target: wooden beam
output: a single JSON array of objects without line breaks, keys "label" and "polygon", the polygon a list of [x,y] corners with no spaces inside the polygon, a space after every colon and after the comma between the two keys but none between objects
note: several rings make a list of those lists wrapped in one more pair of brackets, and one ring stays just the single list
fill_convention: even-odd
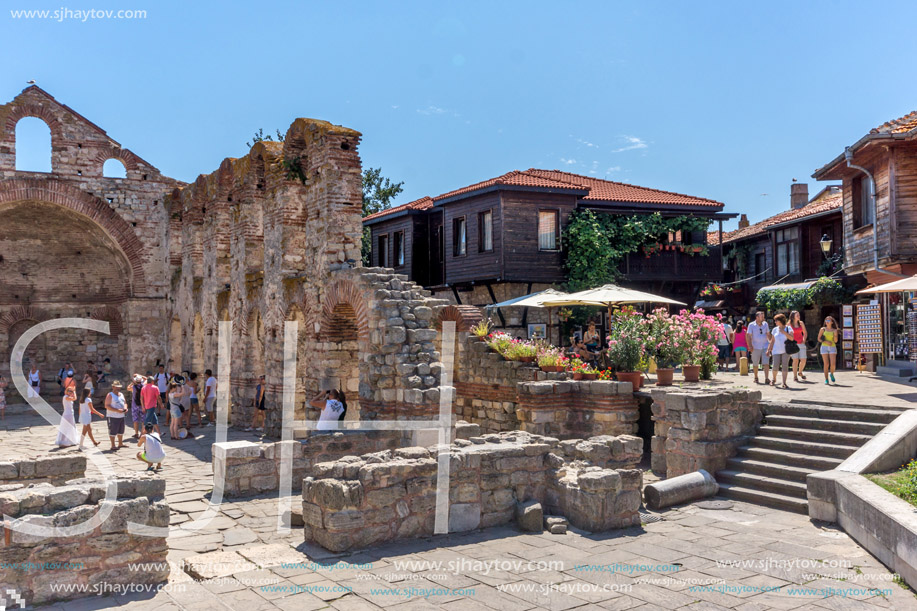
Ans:
[{"label": "wooden beam", "polygon": [[[494,304],[498,303],[494,292],[490,283],[486,281],[485,285],[492,300]],[[501,322],[501,326],[506,327],[506,322],[504,317],[500,308],[497,308],[497,313],[499,318]]]}]

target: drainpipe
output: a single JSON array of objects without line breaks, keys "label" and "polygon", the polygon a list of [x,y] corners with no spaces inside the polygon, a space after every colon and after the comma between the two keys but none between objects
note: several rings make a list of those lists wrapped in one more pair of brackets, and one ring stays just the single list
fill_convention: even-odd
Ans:
[{"label": "drainpipe", "polygon": [[844,153],[846,161],[848,167],[861,171],[867,176],[869,180],[870,196],[872,200],[874,217],[873,222],[873,241],[874,269],[882,273],[901,278],[908,278],[909,276],[878,267],[878,245],[877,228],[878,224],[876,200],[876,189],[874,177],[870,171],[863,167],[852,163],[853,156],[853,152],[850,147],[846,147]]}]

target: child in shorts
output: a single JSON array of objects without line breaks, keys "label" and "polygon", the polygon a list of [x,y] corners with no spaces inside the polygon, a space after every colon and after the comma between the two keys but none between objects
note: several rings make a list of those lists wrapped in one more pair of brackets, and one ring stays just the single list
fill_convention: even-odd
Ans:
[{"label": "child in shorts", "polygon": [[154,432],[154,426],[150,423],[145,423],[145,434],[141,436],[138,442],[138,447],[144,447],[143,452],[138,452],[137,456],[138,460],[148,464],[147,471],[153,471],[155,466],[155,471],[162,468],[161,464],[165,457],[165,452],[158,434]]}]

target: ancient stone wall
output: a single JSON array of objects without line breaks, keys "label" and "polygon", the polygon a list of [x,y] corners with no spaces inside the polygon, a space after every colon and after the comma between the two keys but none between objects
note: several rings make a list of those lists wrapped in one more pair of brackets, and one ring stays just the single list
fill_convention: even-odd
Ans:
[{"label": "ancient stone wall", "polygon": [[44,482],[59,484],[71,480],[84,477],[88,458],[82,455],[68,455],[66,456],[45,456],[35,459],[25,459],[18,461],[0,462],[0,485],[40,483]]},{"label": "ancient stone wall", "polygon": [[[450,446],[449,531],[458,532],[508,523],[514,520],[517,504],[533,500],[543,503],[549,511],[567,516],[575,526],[598,531],[638,524],[642,472],[634,468],[642,454],[642,440],[632,437],[566,441],[524,433],[503,433],[457,440]],[[355,457],[350,455],[338,461],[317,464],[303,484],[304,539],[334,551],[356,549],[398,539],[432,535],[436,500],[437,448],[412,447]],[[628,468],[616,469],[602,468],[614,463]],[[593,455],[602,465],[587,461]]]},{"label": "ancient stone wall", "polygon": [[[0,368],[0,373],[7,376],[10,350],[21,333],[38,322],[61,317],[86,317],[110,321],[113,335],[109,337],[87,332],[54,331],[37,340],[25,356],[36,363],[50,382],[65,360],[72,360],[79,371],[84,371],[88,359],[98,362],[109,356],[116,372],[147,369],[159,358],[163,358],[164,320],[169,282],[166,233],[169,218],[164,205],[164,193],[182,183],[161,175],[156,168],[120,145],[97,126],[34,85],[29,87],[0,109],[0,290]],[[39,118],[51,128],[50,173],[16,170],[16,124],[25,117]],[[125,166],[126,178],[103,177],[103,164],[113,158]],[[47,387],[49,394],[56,390],[56,385]],[[10,386],[11,401],[17,396]]]},{"label": "ancient stone wall", "polygon": [[[89,479],[73,480],[62,487],[46,483],[0,492],[0,512],[13,519],[4,524],[0,556],[0,585],[17,591],[28,604],[39,604],[93,595],[93,590],[80,592],[77,587],[91,588],[97,585],[163,583],[168,577],[166,537],[150,537],[128,533],[128,522],[157,527],[168,527],[170,519],[169,505],[164,501],[165,479],[138,478],[134,479],[118,479],[118,501],[104,500],[107,488],[106,481]],[[47,538],[18,531],[15,527],[22,523],[50,527],[69,527],[85,522],[107,505],[112,514],[100,525],[85,535]],[[142,571],[129,569],[129,563],[160,563],[159,570],[152,564]]]},{"label": "ancient stone wall", "polygon": [[653,389],[651,393],[653,400],[652,412],[655,425],[655,433],[652,439],[651,467],[654,472],[669,478],[703,469],[713,473],[725,468],[726,459],[735,455],[738,447],[754,434],[763,416],[759,402],[761,398],[761,391],[733,390],[675,390]]},{"label": "ancient stone wall", "polygon": [[243,159],[225,159],[218,170],[167,197],[167,209],[176,222],[170,226],[170,255],[173,266],[172,286],[176,299],[170,315],[170,367],[175,370],[216,369],[218,321],[232,321],[232,424],[250,423],[258,375],[266,375],[267,432],[279,435],[285,321],[298,322],[295,419],[316,418],[306,403],[320,390],[338,388],[347,392],[348,419],[431,417],[437,409],[440,370],[433,322],[446,301],[432,299],[426,291],[389,269],[360,268],[362,186],[358,132],[322,121],[297,119],[288,130],[283,143],[258,142]]},{"label": "ancient stone wall", "polygon": [[280,463],[284,445],[289,446],[292,458],[293,490],[300,490],[304,477],[310,474],[316,464],[340,459],[346,456],[361,455],[410,445],[411,434],[399,431],[344,431],[329,433],[315,433],[302,440],[259,444],[246,441],[225,442],[213,444],[214,484],[224,481],[224,493],[228,496],[244,496],[279,490]]},{"label": "ancient stone wall", "polygon": [[480,425],[485,432],[521,430],[536,434],[567,438],[579,438],[596,435],[620,435],[637,433],[638,409],[630,382],[597,381],[573,381],[568,373],[544,373],[533,364],[507,360],[489,349],[485,342],[467,333],[460,339],[455,378],[457,396],[454,410],[455,416]]}]

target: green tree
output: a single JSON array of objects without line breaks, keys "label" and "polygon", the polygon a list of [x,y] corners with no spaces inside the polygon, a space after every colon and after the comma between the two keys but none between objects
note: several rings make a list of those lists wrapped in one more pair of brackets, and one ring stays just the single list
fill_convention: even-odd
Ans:
[{"label": "green tree", "polygon": [[[382,176],[382,168],[366,168],[362,174],[362,217],[391,208],[393,199],[403,191],[403,182],[393,183],[389,178]],[[371,230],[367,227],[363,229],[361,250],[363,265],[369,267],[371,250]]]}]

